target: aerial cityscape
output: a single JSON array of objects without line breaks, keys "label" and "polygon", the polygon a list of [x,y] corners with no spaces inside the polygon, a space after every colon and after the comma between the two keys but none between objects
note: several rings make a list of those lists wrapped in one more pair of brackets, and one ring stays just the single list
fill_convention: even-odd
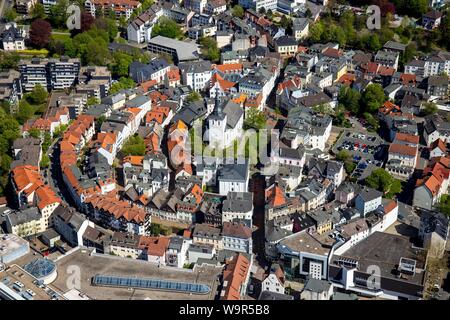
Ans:
[{"label": "aerial cityscape", "polygon": [[[10,0],[0,0],[0,303],[4,300],[183,300],[240,301],[299,300],[450,300],[450,0]],[[262,304],[252,312],[269,314]],[[179,314],[189,314],[188,304]],[[191,312],[201,316],[202,308]],[[204,310],[209,318],[213,308]]]}]

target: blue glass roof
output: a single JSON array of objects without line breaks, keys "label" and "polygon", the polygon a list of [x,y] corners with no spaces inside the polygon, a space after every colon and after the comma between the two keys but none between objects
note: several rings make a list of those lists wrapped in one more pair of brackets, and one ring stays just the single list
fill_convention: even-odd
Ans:
[{"label": "blue glass roof", "polygon": [[39,279],[40,278],[45,277],[53,273],[56,268],[56,266],[54,262],[50,260],[46,259],[40,258],[29,263],[24,266],[25,271],[26,271],[35,277]]},{"label": "blue glass roof", "polygon": [[207,285],[202,284],[188,283],[164,280],[153,279],[137,278],[124,277],[118,276],[95,275],[92,280],[93,285],[104,286],[133,288],[144,289],[148,289],[168,291],[173,291],[185,293],[204,294],[208,294],[212,289]]}]

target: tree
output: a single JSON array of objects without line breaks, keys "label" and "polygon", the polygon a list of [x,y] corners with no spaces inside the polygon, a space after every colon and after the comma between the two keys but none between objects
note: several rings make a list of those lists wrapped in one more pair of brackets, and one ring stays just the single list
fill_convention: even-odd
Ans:
[{"label": "tree", "polygon": [[375,32],[368,37],[366,45],[372,51],[378,51],[382,46],[379,37]]},{"label": "tree", "polygon": [[247,129],[253,128],[253,129],[257,130],[265,128],[266,124],[266,117],[264,113],[255,108],[249,108],[251,109],[247,111],[247,114],[244,121],[244,128]]},{"label": "tree", "polygon": [[50,159],[48,155],[43,153],[42,158],[40,162],[40,166],[41,168],[45,168],[49,167],[50,163]]},{"label": "tree", "polygon": [[217,45],[217,41],[214,38],[210,37],[202,37],[199,41],[200,44],[202,48],[202,55],[207,59],[213,62],[215,62],[219,61],[220,57],[220,50]]},{"label": "tree", "polygon": [[232,15],[239,18],[243,18],[244,16],[244,11],[243,7],[239,5],[235,5],[232,10]]},{"label": "tree", "polygon": [[91,29],[95,22],[95,19],[89,12],[83,11],[81,15],[81,31],[83,32]]},{"label": "tree", "polygon": [[4,17],[7,22],[11,22],[16,20],[15,19],[17,18],[17,13],[15,9],[13,8],[7,8],[9,9],[5,10]]},{"label": "tree", "polygon": [[115,19],[112,19],[104,17],[100,17],[96,19],[95,20],[94,24],[97,29],[102,30],[107,32],[109,36],[109,41],[113,41],[116,38],[119,31]]},{"label": "tree", "polygon": [[386,99],[383,88],[380,84],[371,84],[366,87],[366,88],[362,95],[361,99],[361,103],[365,112],[372,113],[377,112],[378,108],[382,106]]},{"label": "tree", "polygon": [[158,35],[174,39],[179,39],[183,38],[183,32],[178,24],[172,19],[162,16],[154,26],[152,29],[152,37],[158,36]]},{"label": "tree", "polygon": [[339,161],[344,162],[350,159],[351,155],[350,152],[344,149],[342,150],[340,150],[336,156],[336,159]]},{"label": "tree", "polygon": [[38,104],[42,104],[46,102],[48,95],[47,91],[43,88],[41,84],[36,84],[30,94],[27,95],[27,99],[30,103],[38,105]]},{"label": "tree", "polygon": [[320,21],[318,21],[312,25],[309,30],[309,37],[312,42],[316,43],[321,41],[322,36],[323,32],[324,34],[325,28],[322,22]]},{"label": "tree", "polygon": [[21,124],[23,124],[27,121],[32,118],[35,112],[34,108],[25,100],[27,99],[22,99],[19,103],[19,108],[17,113],[16,116],[17,121]]},{"label": "tree", "polygon": [[432,102],[427,102],[423,104],[423,111],[424,115],[430,115],[436,113],[438,111],[438,107],[437,107],[436,103]]},{"label": "tree", "polygon": [[130,65],[133,61],[133,57],[128,54],[121,52],[115,52],[113,56],[114,62],[112,66],[112,72],[113,76],[118,77],[127,77],[129,74],[129,67]]},{"label": "tree", "polygon": [[94,96],[90,97],[89,97],[87,101],[87,105],[90,106],[97,104],[98,104],[101,102]]},{"label": "tree", "polygon": [[202,98],[200,94],[198,92],[194,91],[192,91],[186,98],[186,102],[191,102],[198,101]]},{"label": "tree", "polygon": [[28,132],[29,136],[33,138],[40,139],[41,137],[41,132],[40,130],[35,128],[31,128]]},{"label": "tree", "polygon": [[442,195],[440,200],[437,206],[438,210],[444,214],[450,217],[450,196],[448,195]]},{"label": "tree", "polygon": [[136,85],[134,81],[130,78],[122,77],[118,81],[112,84],[110,89],[109,92],[110,94],[114,94],[122,90],[126,89],[130,89],[135,87]]},{"label": "tree", "polygon": [[121,151],[123,155],[127,156],[128,155],[137,156],[141,156],[145,155],[146,147],[145,143],[143,138],[136,134],[128,139],[124,144],[124,145]]},{"label": "tree", "polygon": [[40,3],[36,3],[33,7],[31,11],[31,15],[33,19],[45,19],[46,17],[45,10],[44,6]]},{"label": "tree", "polygon": [[357,91],[349,87],[345,86],[340,89],[338,97],[338,102],[344,106],[346,110],[347,110],[354,114],[358,114],[360,111],[360,104],[361,94]]},{"label": "tree", "polygon": [[42,19],[37,19],[32,22],[30,28],[29,34],[30,40],[34,47],[39,48],[43,48],[47,46],[50,40],[50,38],[52,30],[50,23]]},{"label": "tree", "polygon": [[50,9],[49,19],[53,27],[58,28],[65,28],[66,26],[66,22],[68,17],[67,13],[67,9],[69,5],[69,1],[67,0],[60,0],[54,5],[50,6],[49,11]]},{"label": "tree", "polygon": [[395,195],[399,194],[402,190],[401,182],[397,179],[393,178],[388,172],[381,168],[377,168],[366,178],[365,182],[368,186],[384,193],[387,198],[391,198]]},{"label": "tree", "polygon": [[20,61],[20,57],[19,56],[16,52],[12,52],[0,51],[0,70],[15,69],[16,69],[19,61]]}]

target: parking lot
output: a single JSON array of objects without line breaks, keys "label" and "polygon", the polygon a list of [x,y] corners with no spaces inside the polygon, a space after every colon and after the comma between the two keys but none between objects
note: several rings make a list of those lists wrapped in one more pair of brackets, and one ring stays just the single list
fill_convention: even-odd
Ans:
[{"label": "parking lot", "polygon": [[355,161],[358,161],[362,159],[369,160],[373,160],[378,158],[378,154],[382,149],[383,141],[378,135],[372,134],[365,134],[354,132],[348,130],[344,131],[334,146],[332,150],[335,155],[342,150],[347,150],[351,154]]},{"label": "parking lot", "polygon": [[383,166],[383,161],[382,161],[385,148],[383,144],[383,141],[378,135],[374,134],[361,133],[348,130],[345,130],[340,137],[332,149],[333,154],[337,154],[342,150],[346,150],[350,155],[353,162],[356,166],[354,171],[352,172],[351,176],[357,180],[364,180],[375,169]]}]

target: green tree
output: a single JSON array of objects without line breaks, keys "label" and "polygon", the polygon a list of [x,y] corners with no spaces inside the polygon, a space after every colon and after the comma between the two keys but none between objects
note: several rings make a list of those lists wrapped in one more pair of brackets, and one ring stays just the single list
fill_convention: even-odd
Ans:
[{"label": "green tree", "polygon": [[48,97],[48,93],[45,89],[41,84],[36,84],[30,94],[27,94],[27,100],[32,104],[38,105],[46,102]]},{"label": "green tree", "polygon": [[98,99],[94,96],[90,97],[87,100],[87,105],[90,106],[95,105],[100,103],[99,99]]},{"label": "green tree", "polygon": [[113,76],[118,77],[127,77],[129,74],[129,68],[130,64],[134,61],[133,57],[125,53],[121,52],[118,52],[114,53],[113,58],[114,62],[112,66],[112,72]]},{"label": "green tree", "polygon": [[198,92],[194,91],[192,91],[186,98],[186,102],[193,102],[198,101],[202,98],[200,94]]},{"label": "green tree", "polygon": [[391,198],[395,195],[399,194],[402,190],[402,186],[399,180],[392,177],[388,172],[381,168],[377,168],[366,178],[365,182],[368,186],[384,193],[387,198]]},{"label": "green tree", "polygon": [[135,88],[136,84],[131,78],[121,77],[118,81],[112,84],[110,89],[109,92],[110,94],[114,94],[122,90],[127,89]]},{"label": "green tree", "polygon": [[349,87],[345,86],[344,86],[340,89],[338,97],[338,102],[344,106],[346,110],[347,110],[354,114],[359,114],[360,110],[360,104],[361,94],[357,91]]},{"label": "green tree", "polygon": [[383,88],[380,84],[371,84],[366,87],[366,88],[362,95],[361,99],[361,103],[365,112],[369,113],[373,113],[377,111],[382,105],[385,101],[386,99]]},{"label": "green tree", "polygon": [[423,104],[423,114],[426,115],[430,115],[436,113],[438,111],[438,107],[437,107],[436,103],[432,102],[427,102]]},{"label": "green tree", "polygon": [[158,35],[174,39],[182,39],[183,37],[183,32],[179,25],[172,19],[162,16],[154,26],[152,29],[152,37],[158,36]]},{"label": "green tree", "polygon": [[45,10],[44,6],[40,3],[36,3],[33,7],[31,11],[31,15],[33,19],[45,19],[46,17]]},{"label": "green tree", "polygon": [[121,151],[123,155],[127,156],[128,155],[137,156],[141,156],[145,155],[146,148],[145,143],[143,138],[136,134],[135,135],[131,137],[125,142]]},{"label": "green tree", "polygon": [[213,62],[216,62],[220,60],[220,50],[217,45],[217,41],[214,38],[210,37],[202,37],[199,41],[200,44],[202,49],[202,55],[207,59]]},{"label": "green tree", "polygon": [[382,46],[379,37],[376,33],[373,33],[368,37],[366,45],[372,51],[378,51]]},{"label": "green tree", "polygon": [[50,159],[48,155],[47,154],[43,154],[42,158],[40,162],[40,166],[41,168],[45,168],[49,167],[50,163]]},{"label": "green tree", "polygon": [[118,32],[119,32],[116,20],[113,17],[113,19],[105,17],[100,17],[96,19],[94,24],[96,29],[101,30],[107,32],[107,33],[109,37],[109,41],[113,41],[117,36]]},{"label": "green tree", "polygon": [[348,161],[351,157],[351,155],[349,151],[344,149],[342,150],[340,150],[336,156],[336,159],[343,162]]},{"label": "green tree", "polygon": [[239,5],[235,5],[232,10],[232,15],[239,18],[243,18],[244,16],[244,11],[243,7]]},{"label": "green tree", "polygon": [[0,70],[16,69],[19,61],[20,59],[19,55],[15,52],[12,52],[0,51]]},{"label": "green tree", "polygon": [[68,17],[67,12],[67,8],[69,5],[69,1],[67,0],[59,0],[55,5],[51,6],[50,7],[50,12],[49,19],[53,27],[58,28],[66,28],[66,22]]},{"label": "green tree", "polygon": [[29,136],[35,138],[41,138],[41,132],[40,130],[35,128],[31,128],[28,132]]},{"label": "green tree", "polygon": [[34,116],[35,110],[26,100],[27,99],[21,99],[19,102],[19,108],[17,113],[16,116],[17,121],[21,124],[23,124]]},{"label": "green tree", "polygon": [[6,9],[4,13],[4,17],[7,22],[10,22],[15,21],[15,20],[17,17],[18,16],[16,11],[13,7]]},{"label": "green tree", "polygon": [[309,39],[314,43],[321,42],[322,36],[324,34],[325,30],[325,28],[322,22],[321,21],[317,21],[310,27],[309,32]]},{"label": "green tree", "polygon": [[244,128],[247,129],[253,128],[253,129],[257,130],[265,128],[266,124],[266,117],[264,113],[255,108],[249,108],[251,109],[247,111],[247,114],[244,120]]},{"label": "green tree", "polygon": [[437,205],[437,209],[444,214],[450,217],[450,196],[448,195],[442,195],[440,200],[438,204]]}]

